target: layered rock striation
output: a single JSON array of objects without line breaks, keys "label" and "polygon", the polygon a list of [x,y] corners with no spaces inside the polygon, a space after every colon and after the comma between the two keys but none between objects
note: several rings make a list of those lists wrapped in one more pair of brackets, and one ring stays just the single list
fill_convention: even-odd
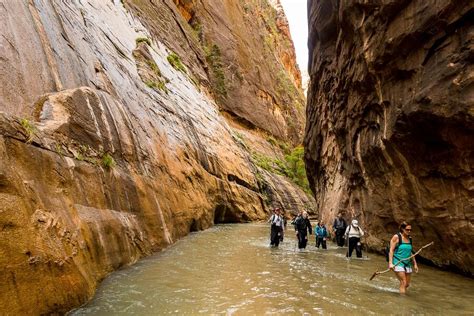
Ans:
[{"label": "layered rock striation", "polygon": [[[206,47],[183,14],[186,10],[171,1],[86,1],[74,2],[29,0],[0,2],[0,276],[0,313],[31,314],[63,313],[91,298],[98,282],[113,270],[167,246],[189,232],[204,229],[221,222],[242,222],[267,218],[270,207],[283,205],[293,212],[303,208],[314,208],[314,201],[288,178],[264,170],[255,160],[255,151],[277,156],[285,155],[279,147],[268,142],[270,136],[285,144],[298,143],[302,133],[302,109],[289,102],[282,113],[278,112],[280,105],[271,77],[280,69],[289,82],[291,76],[273,52],[265,56],[275,67],[259,66],[271,86],[265,95],[271,102],[263,102],[256,87],[239,89],[228,58],[235,46],[222,50],[222,59],[210,59]],[[244,16],[240,1],[236,11],[223,17],[210,13],[200,20],[204,24],[218,23],[225,30],[237,29],[240,22],[229,19],[234,15]],[[220,98],[216,86],[216,62],[225,74],[220,79],[230,88],[227,96]],[[279,129],[264,128],[266,119],[295,123],[292,127],[282,124]],[[246,55],[257,54],[252,46],[239,45],[239,53]],[[240,69],[254,68],[242,59],[235,59],[232,65]],[[243,74],[241,86],[252,80],[256,74]],[[235,39],[235,44],[246,39],[243,29],[240,38]],[[268,32],[253,24],[254,32]],[[236,103],[243,111],[229,109]],[[202,11],[205,4],[201,3],[196,6]],[[255,117],[245,116],[245,110]],[[261,122],[247,125],[241,122]]]},{"label": "layered rock striation", "polygon": [[474,5],[472,1],[352,1],[309,1],[310,51],[310,67],[311,83],[308,95],[307,121],[305,141],[305,159],[311,187],[316,197],[319,212],[326,222],[331,222],[336,213],[342,211],[347,218],[358,218],[369,233],[368,243],[372,248],[379,249],[397,229],[397,223],[406,220],[412,223],[415,247],[435,240],[435,246],[428,249],[423,256],[440,266],[447,266],[472,275],[474,271],[474,188],[473,183],[474,152]]},{"label": "layered rock striation", "polygon": [[196,38],[201,45],[208,67],[209,77],[212,84],[212,91],[221,109],[248,128],[265,131],[281,139],[288,140],[294,144],[300,143],[303,137],[304,113],[304,96],[301,90],[301,75],[296,63],[294,47],[289,34],[289,27],[279,0],[264,1],[258,0],[226,0],[222,1],[204,0],[174,0],[183,16],[188,22]]}]

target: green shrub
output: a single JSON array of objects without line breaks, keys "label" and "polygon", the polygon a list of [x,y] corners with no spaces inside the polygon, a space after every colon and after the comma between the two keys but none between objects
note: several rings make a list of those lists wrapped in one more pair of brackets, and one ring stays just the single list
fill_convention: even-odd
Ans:
[{"label": "green shrub", "polygon": [[272,158],[256,152],[252,153],[252,159],[255,165],[270,172],[282,175],[290,179],[294,183],[302,188],[306,192],[310,194],[311,193],[306,175],[304,160],[304,149],[301,145],[293,149],[289,154],[285,155],[285,159],[281,160],[277,158]]},{"label": "green shrub", "polygon": [[186,73],[186,69],[182,62],[180,58],[176,53],[173,52],[169,54],[167,58],[168,62],[172,65],[172,67],[181,72]]},{"label": "green shrub", "polygon": [[293,149],[290,154],[285,155],[285,159],[288,170],[288,175],[292,180],[295,183],[305,190],[306,192],[310,193],[309,183],[307,179],[305,166],[304,159],[304,150],[303,146],[298,146]]},{"label": "green shrub", "polygon": [[201,42],[203,38],[203,28],[202,24],[197,21],[195,21],[190,24],[192,31],[192,33],[191,33],[198,42]]},{"label": "green shrub", "polygon": [[272,159],[266,156],[256,152],[253,152],[252,155],[252,159],[255,164],[259,167],[270,172],[275,172],[275,171],[272,165],[273,162]]},{"label": "green shrub", "polygon": [[268,140],[266,141],[272,145],[272,146],[276,146],[277,144],[277,140],[272,136],[268,136],[266,140]]},{"label": "green shrub", "polygon": [[162,77],[161,71],[160,70],[158,66],[155,61],[150,59],[146,59],[146,63],[155,74],[156,75],[160,77]]},{"label": "green shrub", "polygon": [[279,140],[278,145],[282,151],[286,154],[289,154],[290,152],[290,146],[286,143],[282,141],[280,141]]},{"label": "green shrub", "polygon": [[107,153],[102,156],[102,166],[107,169],[111,169],[115,167],[116,163],[113,157],[108,153]]},{"label": "green shrub", "polygon": [[151,46],[151,40],[149,38],[143,37],[140,37],[136,38],[136,45],[139,46],[137,45],[141,43],[145,43],[150,46]]},{"label": "green shrub", "polygon": [[30,143],[32,140],[37,131],[35,126],[27,119],[24,118],[20,120],[20,123],[27,135],[27,143]]},{"label": "green shrub", "polygon": [[159,90],[157,89],[164,91],[164,92],[168,92],[168,90],[165,83],[161,81],[151,80],[149,80],[145,82],[146,86],[152,89]]},{"label": "green shrub", "polygon": [[212,74],[212,88],[216,95],[223,98],[227,97],[227,93],[226,80],[224,70],[224,66],[220,49],[216,44],[212,44],[214,45],[203,47],[206,55],[206,60],[211,68]]},{"label": "green shrub", "polygon": [[63,150],[61,145],[57,143],[55,145],[55,152],[62,157],[63,157],[64,153],[63,155]]}]

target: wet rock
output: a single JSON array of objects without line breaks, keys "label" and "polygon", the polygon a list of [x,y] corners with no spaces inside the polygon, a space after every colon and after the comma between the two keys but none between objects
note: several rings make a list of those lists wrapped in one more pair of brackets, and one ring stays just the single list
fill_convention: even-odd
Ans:
[{"label": "wet rock", "polygon": [[370,4],[362,1],[312,1],[310,7],[310,66],[311,84],[308,97],[308,113],[305,142],[307,167],[320,214],[326,223],[331,222],[337,212],[344,212],[347,218],[356,217],[369,232],[371,247],[378,250],[397,229],[397,223],[406,220],[412,223],[416,248],[433,240],[437,244],[422,255],[439,266],[448,266],[468,274],[473,274],[474,258],[471,250],[474,246],[472,188],[469,183],[473,176],[474,115],[473,78],[474,4],[470,1],[449,1],[376,1]]},{"label": "wet rock", "polygon": [[[206,58],[205,47],[171,1],[84,1],[72,3],[59,1],[5,2],[0,5],[0,232],[0,275],[7,277],[0,278],[0,313],[32,314],[64,313],[90,298],[99,282],[110,272],[167,246],[190,232],[208,228],[216,222],[238,222],[267,219],[272,202],[266,199],[258,184],[256,168],[251,158],[253,149],[244,147],[236,140],[231,123],[247,121],[259,144],[272,133],[284,142],[296,142],[301,139],[303,109],[294,106],[292,95],[282,90],[277,94],[273,77],[281,71],[282,83],[291,82],[283,67],[274,68],[279,59],[271,54],[264,55],[268,64],[259,70],[265,80],[261,85],[254,69],[260,60],[254,56],[250,64],[245,57],[261,47],[260,35],[255,34],[250,47],[234,42],[228,48],[217,29],[234,29],[242,21],[225,20],[225,27],[211,26],[212,21],[222,17],[217,7],[204,14],[202,2],[189,11],[195,17],[200,12],[200,21],[216,37],[222,56],[219,62]],[[286,179],[267,175],[275,200],[301,207],[298,199],[305,200],[309,197]],[[225,65],[226,77],[232,85],[224,103],[212,92],[218,65]],[[226,17],[242,16],[242,3],[230,2]],[[250,90],[235,83],[236,68],[251,72],[244,80]],[[237,42],[250,32],[245,28],[232,35]],[[301,91],[292,83],[295,99],[302,105]],[[254,27],[264,34],[268,31],[261,20]],[[231,49],[241,48],[239,59],[233,59]],[[276,155],[283,155],[276,145],[272,152]],[[227,116],[223,107],[234,114]],[[267,130],[265,135],[254,127]],[[186,6],[189,1],[178,1]],[[273,21],[267,16],[266,23]]]},{"label": "wet rock", "polygon": [[[229,118],[246,124],[251,128],[264,130],[281,139],[288,140],[295,145],[301,143],[305,101],[301,88],[301,75],[297,66],[293,43],[289,34],[288,24],[279,0],[265,1],[256,0],[236,1],[187,1],[175,0],[183,16],[188,22],[188,26],[201,48],[206,61],[205,65],[211,81],[211,88],[221,108],[230,114]],[[256,93],[265,97],[255,98]]]}]

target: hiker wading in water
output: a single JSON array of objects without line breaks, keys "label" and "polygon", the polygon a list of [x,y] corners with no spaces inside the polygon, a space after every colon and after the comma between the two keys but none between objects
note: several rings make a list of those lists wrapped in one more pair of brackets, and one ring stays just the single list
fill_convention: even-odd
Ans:
[{"label": "hiker wading in water", "polygon": [[356,252],[357,258],[362,258],[362,252],[361,237],[365,235],[364,234],[363,230],[359,227],[358,222],[358,221],[354,219],[351,224],[351,225],[348,226],[346,230],[345,235],[348,240],[348,248],[347,257],[351,257],[353,251],[355,248]]},{"label": "hiker wading in water", "polygon": [[389,263],[389,268],[395,272],[396,276],[400,282],[400,286],[399,289],[401,294],[406,293],[408,287],[409,287],[413,270],[418,274],[418,267],[414,256],[411,260],[402,261],[399,265],[398,263],[402,260],[410,257],[413,250],[411,236],[411,225],[406,222],[402,222],[400,226],[400,232],[396,234],[392,237],[390,242]]},{"label": "hiker wading in water", "polygon": [[298,216],[295,221],[295,225],[296,235],[298,239],[298,249],[302,249],[306,248],[307,240],[308,240],[307,233],[312,234],[312,227],[310,222],[308,218],[308,214],[305,210],[302,214],[302,216]]},{"label": "hiker wading in water", "polygon": [[280,209],[276,208],[273,213],[268,222],[272,223],[271,224],[270,245],[272,247],[278,247],[283,235],[283,231],[284,221],[280,214]]},{"label": "hiker wading in water", "polygon": [[315,229],[316,245],[315,245],[318,249],[322,244],[322,249],[327,249],[326,240],[328,236],[327,230],[324,224],[322,224],[319,220]]},{"label": "hiker wading in water", "polygon": [[336,242],[339,247],[343,247],[344,245],[344,234],[347,226],[346,222],[343,218],[341,213],[339,213],[336,218],[333,225],[333,229],[335,233],[336,237]]}]

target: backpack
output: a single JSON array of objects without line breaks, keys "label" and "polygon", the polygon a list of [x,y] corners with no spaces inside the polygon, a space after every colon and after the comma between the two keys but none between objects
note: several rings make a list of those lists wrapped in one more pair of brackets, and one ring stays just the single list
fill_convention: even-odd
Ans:
[{"label": "backpack", "polygon": [[302,217],[298,217],[295,221],[295,229],[297,230],[301,230],[306,231],[307,229],[307,220]]},{"label": "backpack", "polygon": [[[390,241],[389,240],[388,244],[384,250],[386,261],[389,262],[390,245]],[[394,252],[397,249],[402,240],[402,237],[400,233],[398,232],[397,234],[398,238],[398,242],[396,246]],[[412,239],[410,236],[409,239],[410,244],[412,244]]]}]

